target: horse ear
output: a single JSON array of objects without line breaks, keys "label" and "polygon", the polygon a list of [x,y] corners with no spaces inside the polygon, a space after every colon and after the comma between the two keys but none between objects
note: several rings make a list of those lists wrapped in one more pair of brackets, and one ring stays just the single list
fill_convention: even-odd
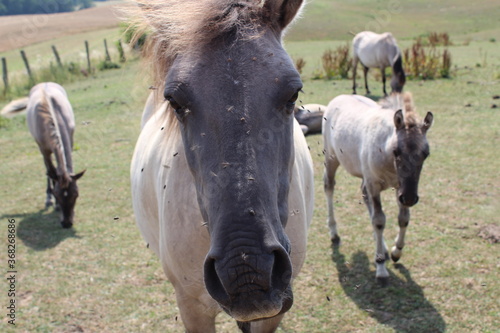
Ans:
[{"label": "horse ear", "polygon": [[269,1],[265,1],[264,7],[268,10],[273,14],[276,14],[278,18],[277,22],[282,30],[283,29],[290,24],[301,8],[303,0],[291,0],[271,1],[267,0]]},{"label": "horse ear", "polygon": [[86,169],[85,169],[79,173],[75,175],[73,175],[71,176],[72,180],[76,181],[77,180],[83,176],[86,171]]},{"label": "horse ear", "polygon": [[398,109],[394,115],[394,123],[397,130],[399,130],[405,127],[403,113],[401,109]]},{"label": "horse ear", "polygon": [[433,122],[433,115],[431,111],[427,112],[426,116],[423,123],[422,130],[425,133],[430,128]]}]

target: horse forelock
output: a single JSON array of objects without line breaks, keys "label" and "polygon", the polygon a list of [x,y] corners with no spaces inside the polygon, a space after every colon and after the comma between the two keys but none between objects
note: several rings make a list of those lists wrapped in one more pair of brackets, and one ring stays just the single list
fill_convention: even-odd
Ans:
[{"label": "horse forelock", "polygon": [[[199,50],[210,43],[216,38],[230,32],[237,32],[241,38],[250,38],[257,37],[262,30],[261,28],[272,24],[275,13],[271,13],[264,5],[265,0],[210,0],[202,2],[198,0],[132,0],[138,5],[125,10],[130,26],[137,29],[132,41],[137,40],[145,33],[149,34],[143,51],[144,58],[151,68],[152,75],[156,86],[160,87],[173,61],[178,54]],[[275,0],[279,7],[282,0]]]}]

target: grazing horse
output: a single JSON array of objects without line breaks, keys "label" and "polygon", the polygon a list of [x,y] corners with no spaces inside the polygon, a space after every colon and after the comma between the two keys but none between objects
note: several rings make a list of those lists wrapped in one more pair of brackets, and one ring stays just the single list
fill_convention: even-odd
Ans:
[{"label": "grazing horse", "polygon": [[313,207],[313,175],[312,160],[303,134],[293,115],[294,106],[302,86],[300,76],[282,45],[282,32],[300,9],[302,1],[290,0],[243,1],[152,0],[140,1],[135,16],[152,30],[146,52],[153,67],[154,85],[164,98],[160,99],[151,94],[144,111],[142,128],[131,163],[131,182],[133,207],[138,227],[149,246],[160,259],[165,274],[174,287],[182,320],[187,332],[215,332],[215,317],[222,309],[235,319],[243,332],[274,332],[293,302],[292,281],[298,274],[305,259],[307,234]]},{"label": "grazing horse", "polygon": [[386,82],[385,67],[392,67],[393,72],[391,80],[391,84],[392,92],[402,92],[406,79],[402,64],[402,58],[400,50],[395,39],[392,34],[387,32],[382,34],[378,34],[368,31],[357,33],[353,39],[353,93],[356,94],[356,75],[358,61],[362,64],[364,72],[364,77],[366,93],[370,94],[367,82],[367,75],[369,68],[380,68],[382,75],[384,97],[387,96],[386,87]]},{"label": "grazing horse", "polygon": [[[78,195],[78,187],[76,181],[83,176],[85,170],[77,174],[73,174],[72,154],[73,136],[75,125],[73,110],[63,87],[56,83],[47,82],[35,85],[31,90],[28,98],[22,98],[11,103],[10,109],[4,109],[2,113],[11,114],[27,109],[26,117],[30,133],[37,143],[44,160],[47,173],[46,207],[52,206],[52,195],[56,201],[56,206],[61,212],[61,224],[63,228],[72,228],[74,217],[74,209]],[[55,157],[57,168],[53,164],[51,157],[52,153]]]},{"label": "grazing horse", "polygon": [[304,135],[314,134],[321,133],[322,122],[323,118],[323,114],[326,109],[326,106],[319,104],[308,104],[298,107],[296,105],[294,112],[295,117],[301,126]]},{"label": "grazing horse", "polygon": [[341,164],[351,175],[362,178],[362,189],[363,197],[369,213],[375,234],[376,246],[376,278],[384,284],[389,275],[384,263],[388,257],[388,251],[383,236],[386,219],[381,207],[380,192],[390,187],[395,188],[399,211],[398,221],[399,225],[399,232],[390,256],[394,262],[398,261],[402,254],[406,229],[409,223],[410,213],[409,208],[418,202],[418,184],[424,161],[429,154],[429,146],[425,136],[433,121],[433,114],[429,111],[422,123],[419,119],[414,108],[411,93],[404,94],[393,94],[378,104],[365,97],[353,95],[342,95],[335,98],[328,105],[323,123],[325,159],[324,187],[328,205],[328,222],[331,239],[334,245],[340,244],[334,213],[333,198],[336,170]]}]

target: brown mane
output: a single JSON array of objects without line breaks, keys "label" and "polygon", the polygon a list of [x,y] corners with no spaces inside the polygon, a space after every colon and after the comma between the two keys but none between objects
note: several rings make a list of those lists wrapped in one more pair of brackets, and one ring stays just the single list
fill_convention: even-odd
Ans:
[{"label": "brown mane", "polygon": [[405,123],[406,127],[409,128],[417,126],[421,123],[421,120],[416,112],[416,109],[414,105],[412,93],[408,92],[402,93],[393,93],[380,101],[378,102],[383,108],[397,110],[402,109],[403,111]]}]

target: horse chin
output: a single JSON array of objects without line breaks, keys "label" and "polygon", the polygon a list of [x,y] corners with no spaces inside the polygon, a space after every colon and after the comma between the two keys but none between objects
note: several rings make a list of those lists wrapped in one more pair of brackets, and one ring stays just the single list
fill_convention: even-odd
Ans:
[{"label": "horse chin", "polygon": [[278,296],[273,293],[261,301],[257,301],[254,296],[247,297],[255,300],[249,301],[245,297],[241,298],[236,302],[234,302],[228,307],[220,304],[223,310],[233,318],[240,322],[248,322],[261,320],[271,318],[285,313],[290,309],[293,304],[293,293],[290,287]]}]

